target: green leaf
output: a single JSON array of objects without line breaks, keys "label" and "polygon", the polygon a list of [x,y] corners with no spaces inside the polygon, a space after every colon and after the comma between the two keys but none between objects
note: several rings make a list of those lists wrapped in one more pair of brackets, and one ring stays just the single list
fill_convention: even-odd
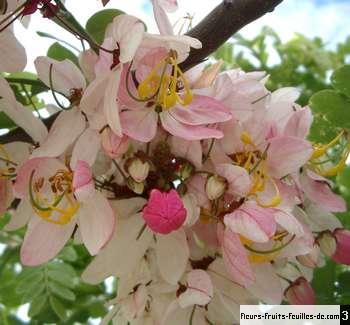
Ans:
[{"label": "green leaf", "polygon": [[0,216],[0,230],[1,230],[7,225],[11,218],[11,215],[8,213],[3,214],[5,215]]},{"label": "green leaf", "polygon": [[49,270],[47,274],[51,280],[56,282],[68,288],[73,288],[75,285],[75,278],[65,273],[59,272],[61,271]]},{"label": "green leaf", "polygon": [[68,46],[77,51],[80,52],[80,50],[78,48],[62,39],[58,38],[55,36],[45,32],[37,31],[37,34],[42,37],[53,39]]},{"label": "green leaf", "polygon": [[86,24],[86,30],[98,44],[102,44],[104,40],[105,32],[108,25],[109,24],[113,21],[114,17],[125,13],[123,11],[116,9],[107,9],[100,11],[90,17]]},{"label": "green leaf", "polygon": [[350,100],[343,96],[332,90],[323,90],[311,97],[310,101],[310,105],[314,113],[318,114],[322,116],[336,127],[346,128],[350,128]]},{"label": "green leaf", "polygon": [[61,262],[56,261],[54,262],[49,263],[48,268],[51,271],[57,271],[62,273],[66,273],[69,276],[73,278],[77,276],[76,272],[73,267],[68,264]]},{"label": "green leaf", "polygon": [[47,56],[53,59],[60,61],[67,59],[71,61],[79,67],[79,64],[77,56],[71,51],[57,42],[55,42],[55,43],[51,45],[49,49],[48,48]]},{"label": "green leaf", "polygon": [[58,299],[53,296],[50,296],[49,300],[50,302],[50,304],[53,310],[62,321],[65,321],[67,318],[67,313],[66,309],[62,303]]},{"label": "green leaf", "polygon": [[315,143],[328,143],[332,140],[337,136],[337,130],[331,123],[320,116],[314,116],[314,120],[312,124],[309,136],[308,135],[309,140]]},{"label": "green leaf", "polygon": [[65,261],[72,262],[73,262],[77,261],[78,257],[78,256],[74,248],[70,246],[66,246],[61,252],[58,257],[59,258]]},{"label": "green leaf", "polygon": [[337,90],[345,95],[350,98],[350,65],[346,65],[336,70],[333,74],[331,80],[332,78],[332,83],[335,89],[337,89]]},{"label": "green leaf", "polygon": [[52,293],[58,296],[59,297],[69,301],[73,301],[76,299],[75,295],[72,291],[65,287],[61,285],[56,282],[50,282],[49,285],[50,290],[51,288]]},{"label": "green leaf", "polygon": [[[10,129],[16,126],[10,118],[4,113],[0,111],[0,129],[4,129],[6,128]],[[1,111],[1,107],[0,105],[0,109]]]},{"label": "green leaf", "polygon": [[41,285],[44,278],[43,273],[41,272],[35,272],[24,278],[19,282],[17,287],[16,289],[17,293],[23,294],[24,293],[30,291],[37,291],[37,287],[39,287]]},{"label": "green leaf", "polygon": [[337,178],[337,182],[339,186],[344,187],[345,191],[346,190],[348,194],[350,190],[350,167],[346,167],[342,172],[338,174]]},{"label": "green leaf", "polygon": [[44,306],[47,300],[47,296],[45,295],[40,295],[37,297],[31,302],[30,307],[28,312],[28,316],[31,317],[32,317],[40,313],[40,312]]},{"label": "green leaf", "polygon": [[24,303],[30,302],[34,299],[40,295],[45,294],[46,289],[46,285],[44,281],[42,282],[40,282],[33,290],[29,290],[22,294],[21,297],[21,302]]}]

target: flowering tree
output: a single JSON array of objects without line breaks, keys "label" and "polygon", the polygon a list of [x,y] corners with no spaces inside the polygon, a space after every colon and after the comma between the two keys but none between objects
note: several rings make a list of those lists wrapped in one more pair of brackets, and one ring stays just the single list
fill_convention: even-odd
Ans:
[{"label": "flowering tree", "polygon": [[[302,85],[302,91],[277,78],[282,69],[267,66],[266,35],[280,42],[276,34],[268,30],[251,41],[237,37],[236,41],[250,49],[262,65],[256,68],[241,55],[234,59],[231,44],[222,45],[240,28],[273,9],[282,0],[224,1],[197,26],[184,34],[175,34],[166,13],[177,9],[177,1],[151,0],[160,34],[148,34],[142,21],[118,10],[104,10],[94,15],[84,29],[60,1],[0,1],[3,16],[0,20],[0,103],[2,127],[18,127],[0,138],[0,196],[1,234],[8,246],[2,259],[2,282],[11,287],[20,273],[12,307],[30,302],[29,315],[41,323],[58,322],[67,323],[84,322],[90,317],[104,317],[101,323],[132,324],[230,324],[239,321],[239,304],[270,303],[314,304],[316,300],[311,283],[314,269],[323,266],[327,257],[340,264],[349,265],[350,233],[334,213],[346,213],[346,202],[336,191],[347,194],[346,162],[350,152],[348,129],[350,124],[346,109],[350,99],[350,68],[343,65],[347,49],[338,58],[322,51],[319,43],[303,39],[299,41],[310,55],[305,65],[312,66],[310,48],[333,60],[328,68],[337,68],[332,77],[332,88],[326,84],[326,68],[319,62],[305,72],[292,71],[295,76],[310,73],[318,79]],[[90,47],[80,52],[79,59],[59,43],[55,43],[47,55],[35,59],[37,76],[22,72],[26,63],[26,53],[13,34],[12,22],[38,11],[73,34]],[[46,120],[41,120],[37,93],[51,91],[57,105],[46,108],[53,114]],[[112,293],[105,290],[103,283],[109,277],[116,279]],[[298,47],[295,43],[288,62],[299,62]],[[6,322],[14,321],[8,310],[3,308]],[[215,54],[218,60],[203,61],[223,45]],[[234,60],[249,71],[233,68]],[[13,263],[19,250],[21,266]],[[63,105],[59,96],[64,96],[70,105]],[[278,48],[283,61],[284,49]],[[66,305],[75,301],[73,309]],[[25,105],[37,110],[35,114]]]}]

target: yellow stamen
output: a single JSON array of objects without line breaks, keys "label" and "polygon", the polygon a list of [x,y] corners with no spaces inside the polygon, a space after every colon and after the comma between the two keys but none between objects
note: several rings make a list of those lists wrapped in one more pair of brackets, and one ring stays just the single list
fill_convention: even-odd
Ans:
[{"label": "yellow stamen", "polygon": [[282,199],[281,195],[278,187],[274,180],[271,179],[272,183],[273,184],[275,188],[276,194],[271,200],[269,203],[263,203],[255,193],[255,195],[256,201],[258,205],[264,208],[272,208],[277,206],[281,203]]},{"label": "yellow stamen", "polygon": [[[147,78],[138,86],[138,92],[141,99],[146,99],[151,98],[155,99],[157,107],[161,107],[163,109],[168,109],[174,106],[178,103],[184,106],[188,105],[192,102],[193,96],[190,86],[183,73],[177,63],[175,51],[171,51],[168,56],[161,61],[151,72]],[[178,85],[180,81],[183,87],[183,94],[178,94]],[[167,70],[171,70],[171,75],[167,74]]]},{"label": "yellow stamen", "polygon": [[342,130],[331,142],[326,145],[316,147],[311,158],[311,160],[317,159],[323,156],[327,151],[328,150],[336,145],[344,134],[344,130]]}]

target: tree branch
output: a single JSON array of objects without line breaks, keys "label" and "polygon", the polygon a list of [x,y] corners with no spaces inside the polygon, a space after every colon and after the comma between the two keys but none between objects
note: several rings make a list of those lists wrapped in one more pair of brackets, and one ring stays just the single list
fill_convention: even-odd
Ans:
[{"label": "tree branch", "polygon": [[[181,64],[181,68],[185,71],[189,69],[202,61],[222,45],[234,34],[242,28],[267,13],[273,11],[275,7],[284,0],[225,0],[219,5],[195,27],[186,34],[196,38],[202,42],[204,48],[197,50],[192,50],[188,59]],[[4,144],[15,141],[22,141],[29,142],[31,141],[27,134],[21,129],[15,129],[9,133],[0,137],[0,143]],[[57,113],[43,121],[49,128],[57,117]]]},{"label": "tree branch", "polygon": [[225,0],[219,5],[200,22],[200,23],[186,34],[190,36],[198,39],[203,43],[203,48],[198,50],[192,50],[189,57],[181,65],[182,69],[187,70],[201,62],[222,45],[237,32],[245,26],[269,12],[271,12],[284,0]]}]

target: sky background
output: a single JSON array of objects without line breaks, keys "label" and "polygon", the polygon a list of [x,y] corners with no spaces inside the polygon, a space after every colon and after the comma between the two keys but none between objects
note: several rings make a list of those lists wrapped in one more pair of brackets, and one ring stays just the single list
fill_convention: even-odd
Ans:
[{"label": "sky background", "polygon": [[[262,26],[267,25],[276,30],[284,41],[289,40],[295,32],[302,33],[310,37],[321,36],[331,48],[350,35],[350,25],[349,21],[350,9],[350,0],[284,0],[273,13],[269,14],[245,27],[241,32],[244,36],[253,37],[258,33]],[[45,55],[48,48],[54,41],[39,37],[35,31],[44,31],[68,40],[79,47],[79,42],[47,19],[43,19],[38,12],[32,17],[28,31],[20,23],[16,23],[15,30],[17,36],[27,49],[28,59],[27,70],[34,71],[33,60],[40,55]],[[147,25],[150,32],[157,31],[152,15],[152,9],[149,0],[111,0],[106,8],[117,8],[142,19]],[[194,16],[194,23],[198,22],[217,5],[222,1],[219,0],[178,0],[180,7],[179,11],[171,15],[172,23],[188,13]],[[83,25],[92,14],[102,9],[101,0],[66,0],[66,5]]]}]

